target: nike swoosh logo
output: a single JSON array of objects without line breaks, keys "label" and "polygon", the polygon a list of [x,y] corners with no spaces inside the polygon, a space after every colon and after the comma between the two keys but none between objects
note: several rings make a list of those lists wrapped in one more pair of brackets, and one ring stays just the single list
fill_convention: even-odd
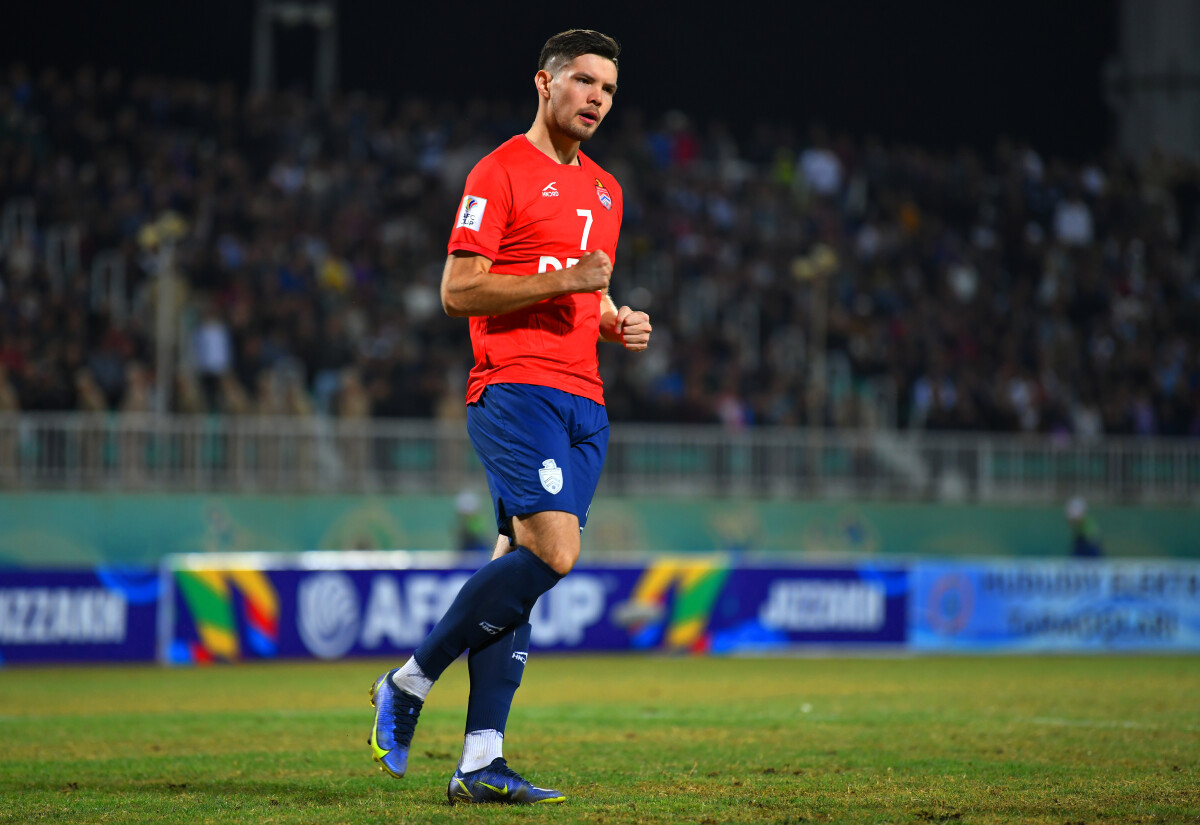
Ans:
[{"label": "nike swoosh logo", "polygon": [[479,782],[478,784],[493,791],[494,792],[502,796],[506,796],[508,793],[508,788],[507,784],[501,789],[483,782]]},{"label": "nike swoosh logo", "polygon": [[380,760],[387,755],[390,751],[384,749],[379,746],[377,738],[377,729],[373,728],[371,733],[370,744],[372,748],[375,760]]}]

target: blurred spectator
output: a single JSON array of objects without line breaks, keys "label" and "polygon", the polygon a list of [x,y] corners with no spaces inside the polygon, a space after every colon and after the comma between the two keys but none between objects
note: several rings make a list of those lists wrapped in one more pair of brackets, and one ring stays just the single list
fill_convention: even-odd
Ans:
[{"label": "blurred spectator", "polygon": [[138,362],[129,362],[126,371],[125,388],[120,407],[121,411],[127,413],[146,413],[151,411],[153,403],[152,396],[153,390],[150,377],[144,366]]},{"label": "blurred spectator", "polygon": [[17,393],[9,377],[8,367],[4,363],[0,362],[0,414],[18,412],[20,411],[20,405]]},{"label": "blurred spectator", "polygon": [[221,396],[220,409],[224,414],[236,416],[247,415],[251,413],[251,403],[244,388],[235,375],[227,373],[221,377],[220,386],[220,392]]},{"label": "blurred spectator", "polygon": [[215,411],[219,403],[220,377],[233,368],[232,340],[228,327],[212,304],[205,304],[203,318],[193,334],[193,349],[192,358],[201,385],[208,411]]},{"label": "blurred spectator", "polygon": [[[145,482],[146,467],[150,459],[148,453],[151,443],[151,438],[147,429],[131,429],[122,433],[120,448],[122,455],[121,465],[125,484],[135,486]],[[140,416],[150,412],[152,408],[152,385],[146,370],[140,362],[133,361],[127,364],[124,393],[119,407],[122,413]]]},{"label": "blurred spectator", "polygon": [[204,393],[196,375],[185,370],[176,376],[176,392],[174,410],[180,414],[189,415],[197,415],[218,410],[220,405],[220,380],[219,377],[214,392],[215,404],[211,405]]},{"label": "blurred spectator", "polygon": [[91,372],[85,367],[80,367],[75,374],[75,393],[77,401],[77,409],[82,412],[93,413],[102,413],[108,411],[108,405],[103,393]]},{"label": "blurred spectator", "polygon": [[840,159],[829,147],[825,131],[822,127],[813,127],[811,144],[801,152],[798,161],[800,177],[812,193],[826,197],[833,197],[840,194],[843,182],[843,168]]},{"label": "blurred spectator", "polygon": [[[80,412],[97,415],[108,413],[107,402],[98,384],[88,369],[80,366],[75,373],[77,408]],[[93,425],[86,425],[82,430],[79,437],[79,462],[86,472],[97,471],[104,463],[104,435],[100,428]]]},{"label": "blurred spectator", "polygon": [[1095,519],[1089,515],[1086,500],[1078,495],[1069,500],[1065,508],[1065,512],[1071,531],[1071,552],[1074,557],[1098,557],[1103,555],[1103,550],[1100,531]]},{"label": "blurred spectator", "polygon": [[356,369],[348,368],[342,372],[336,400],[336,413],[341,420],[339,430],[342,446],[343,470],[352,476],[358,476],[367,471],[370,448],[367,431],[362,425],[371,413],[371,400]]},{"label": "blurred spectator", "polygon": [[363,385],[358,371],[352,368],[347,368],[341,375],[341,381],[337,397],[336,410],[339,417],[352,420],[369,418],[371,411],[371,400]]},{"label": "blurred spectator", "polygon": [[[0,427],[0,484],[6,484],[9,480],[8,472],[17,466],[17,436],[16,429],[12,427]],[[0,360],[0,416],[10,415],[19,412],[19,402],[16,391],[9,379],[7,366]]]},{"label": "blurred spectator", "polygon": [[490,552],[493,548],[490,534],[487,529],[487,520],[481,510],[481,501],[479,495],[471,490],[463,490],[457,496],[455,502],[456,519],[455,524],[455,546],[461,552]]},{"label": "blurred spectator", "polygon": [[314,407],[311,399],[304,385],[301,374],[296,369],[285,369],[280,372],[283,396],[282,401],[283,414],[294,416],[308,416],[314,414]]},{"label": "blurred spectator", "polygon": [[1070,194],[1060,200],[1055,208],[1054,219],[1055,238],[1061,243],[1070,247],[1086,247],[1093,243],[1093,224],[1090,209],[1077,192],[1072,190]]}]

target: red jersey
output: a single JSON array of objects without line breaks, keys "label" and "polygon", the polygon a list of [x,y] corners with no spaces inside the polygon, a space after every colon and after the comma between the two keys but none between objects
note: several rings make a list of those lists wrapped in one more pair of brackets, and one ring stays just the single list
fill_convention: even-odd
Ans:
[{"label": "red jersey", "polygon": [[[484,255],[492,261],[491,273],[526,275],[572,266],[585,251],[602,250],[614,261],[623,209],[621,189],[613,177],[580,152],[578,166],[560,164],[538,150],[524,135],[515,136],[480,161],[469,175],[448,246],[449,252],[462,250]],[[561,295],[504,315],[469,318],[475,362],[467,383],[466,402],[476,401],[489,383],[524,383],[556,388],[604,404],[598,366],[597,348],[602,293],[597,292]]]}]

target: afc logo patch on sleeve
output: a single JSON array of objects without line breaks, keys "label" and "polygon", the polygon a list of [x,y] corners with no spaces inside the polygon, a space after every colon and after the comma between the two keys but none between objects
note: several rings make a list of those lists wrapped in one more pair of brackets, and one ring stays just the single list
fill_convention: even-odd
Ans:
[{"label": "afc logo patch on sleeve", "polygon": [[474,196],[466,195],[463,199],[455,228],[464,228],[478,230],[487,204],[487,199]]}]

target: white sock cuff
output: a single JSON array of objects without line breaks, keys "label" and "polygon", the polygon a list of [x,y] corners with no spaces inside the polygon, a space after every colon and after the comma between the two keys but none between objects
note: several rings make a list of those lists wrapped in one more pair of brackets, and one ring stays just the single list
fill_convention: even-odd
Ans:
[{"label": "white sock cuff", "polygon": [[488,729],[469,732],[465,735],[462,757],[459,764],[459,769],[464,773],[480,769],[487,766],[495,759],[503,756],[503,734],[494,729]]},{"label": "white sock cuff", "polygon": [[434,682],[427,677],[414,658],[410,658],[392,677],[393,684],[398,688],[414,695],[424,702]]}]

